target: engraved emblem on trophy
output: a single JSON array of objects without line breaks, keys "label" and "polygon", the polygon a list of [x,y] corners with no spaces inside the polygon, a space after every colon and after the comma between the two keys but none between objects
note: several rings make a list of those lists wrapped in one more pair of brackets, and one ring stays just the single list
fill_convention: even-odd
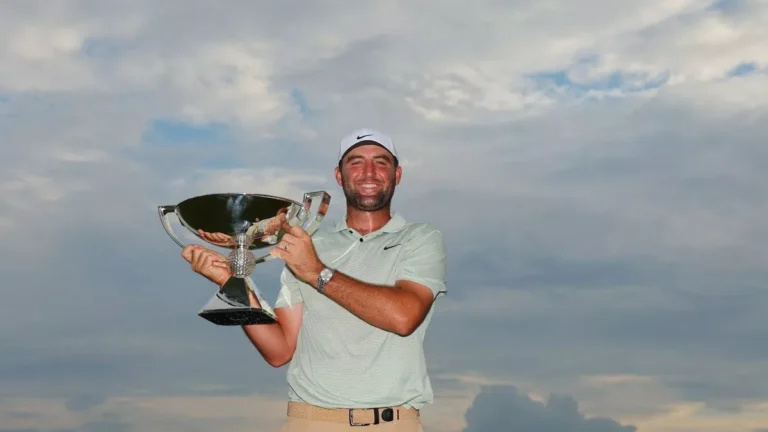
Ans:
[{"label": "engraved emblem on trophy", "polygon": [[287,198],[261,194],[233,193],[208,194],[189,198],[175,205],[163,205],[158,207],[159,216],[166,232],[182,249],[186,245],[177,237],[170,225],[169,216],[173,213],[182,226],[186,228],[198,238],[212,245],[230,250],[227,259],[231,275],[229,279],[203,307],[197,314],[217,325],[228,326],[273,323],[277,321],[276,315],[250,276],[257,265],[275,258],[266,251],[262,254],[258,252],[279,242],[284,234],[280,216],[285,215],[286,222],[292,226],[301,226],[310,236],[314,234],[327,213],[331,197],[326,191],[306,192],[301,203]]}]

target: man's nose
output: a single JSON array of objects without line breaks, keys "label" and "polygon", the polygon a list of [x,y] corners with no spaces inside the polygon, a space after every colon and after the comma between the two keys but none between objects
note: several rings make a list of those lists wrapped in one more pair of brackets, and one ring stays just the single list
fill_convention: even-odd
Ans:
[{"label": "man's nose", "polygon": [[367,162],[364,164],[364,168],[363,173],[367,176],[373,176],[375,173],[375,166],[373,162]]}]

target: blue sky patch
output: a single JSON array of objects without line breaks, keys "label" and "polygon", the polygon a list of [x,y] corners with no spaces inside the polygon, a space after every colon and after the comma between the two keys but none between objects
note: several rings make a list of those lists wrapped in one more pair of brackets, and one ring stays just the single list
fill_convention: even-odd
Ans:
[{"label": "blue sky patch", "polygon": [[620,72],[614,72],[602,78],[586,83],[580,83],[572,81],[568,75],[568,69],[564,69],[556,71],[539,73],[528,76],[541,88],[547,88],[553,86],[567,89],[569,92],[581,95],[591,91],[603,91],[617,89],[621,89],[625,91],[643,91],[661,87],[665,84],[668,78],[666,75],[649,79],[644,79]]},{"label": "blue sky patch", "polygon": [[81,53],[88,58],[105,58],[116,57],[123,53],[125,49],[125,42],[114,38],[108,38],[92,37],[84,40],[81,49]]},{"label": "blue sky patch", "polygon": [[732,13],[737,11],[743,6],[744,0],[717,0],[712,3],[709,9],[713,11],[728,13]]},{"label": "blue sky patch", "polygon": [[234,141],[232,135],[230,127],[221,123],[196,124],[164,119],[157,119],[152,121],[151,125],[144,134],[143,140],[146,144],[165,146],[196,144],[210,145],[215,144],[229,144]]},{"label": "blue sky patch", "polygon": [[228,125],[220,123],[194,124],[168,119],[154,119],[143,135],[143,147],[148,147],[161,151],[154,157],[164,161],[169,149],[175,160],[184,159],[197,161],[192,163],[203,168],[231,168],[240,166],[238,144],[234,133]]},{"label": "blue sky patch", "polygon": [[300,113],[304,116],[310,114],[310,109],[306,100],[304,93],[298,89],[292,89],[290,93],[292,99],[294,103],[299,107]]},{"label": "blue sky patch", "polygon": [[742,63],[735,67],[728,73],[728,77],[733,77],[749,75],[757,71],[757,67],[755,63]]},{"label": "blue sky patch", "polygon": [[540,73],[532,75],[532,78],[536,80],[539,84],[553,84],[559,87],[565,86],[569,86],[574,85],[567,75],[567,71],[563,70],[556,72],[548,72]]}]

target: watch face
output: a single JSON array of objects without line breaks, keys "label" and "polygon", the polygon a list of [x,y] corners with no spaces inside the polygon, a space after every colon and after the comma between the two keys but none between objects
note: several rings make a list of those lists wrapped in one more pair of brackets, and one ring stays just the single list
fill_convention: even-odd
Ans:
[{"label": "watch face", "polygon": [[322,279],[327,280],[332,276],[332,272],[331,270],[326,268],[321,271],[320,275]]}]

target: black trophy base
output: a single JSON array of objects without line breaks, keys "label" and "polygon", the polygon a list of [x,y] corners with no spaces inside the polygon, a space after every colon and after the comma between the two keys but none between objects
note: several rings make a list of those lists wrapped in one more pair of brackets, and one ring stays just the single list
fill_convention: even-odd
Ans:
[{"label": "black trophy base", "polygon": [[278,322],[274,317],[262,309],[245,307],[240,308],[230,307],[222,309],[212,309],[199,312],[198,315],[214,324],[222,326],[236,326],[260,324],[270,324]]}]

